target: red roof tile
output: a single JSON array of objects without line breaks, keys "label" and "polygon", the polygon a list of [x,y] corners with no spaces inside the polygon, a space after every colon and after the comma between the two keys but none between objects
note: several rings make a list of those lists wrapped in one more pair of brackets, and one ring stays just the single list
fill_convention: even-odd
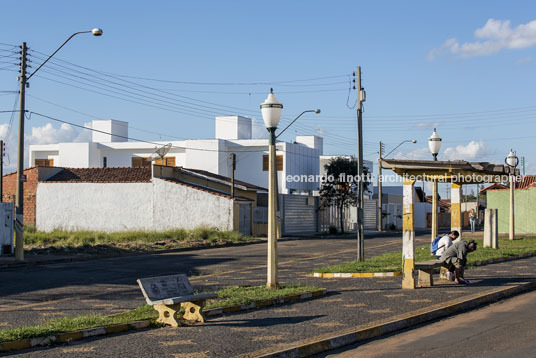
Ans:
[{"label": "red roof tile", "polygon": [[136,168],[126,167],[114,168],[108,167],[110,168],[65,168],[60,172],[46,180],[46,182],[85,182],[116,183],[151,182],[151,168]]},{"label": "red roof tile", "polygon": [[536,175],[524,175],[526,176],[521,176],[521,181],[516,182],[516,189],[527,189],[531,187],[536,187]]}]

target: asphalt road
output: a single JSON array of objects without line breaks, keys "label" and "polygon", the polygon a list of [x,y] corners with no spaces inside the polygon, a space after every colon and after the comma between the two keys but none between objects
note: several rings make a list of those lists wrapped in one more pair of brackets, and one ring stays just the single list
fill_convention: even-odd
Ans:
[{"label": "asphalt road", "polygon": [[445,358],[468,357],[483,357],[487,358],[536,357],[536,292],[533,291],[486,307],[478,310],[463,314],[416,329],[365,344],[336,353],[325,354],[317,357],[346,358],[364,357],[371,358],[409,358],[422,357]]},{"label": "asphalt road", "polygon": [[[0,327],[8,328],[39,323],[51,318],[95,313],[112,314],[135,308],[145,303],[140,290],[136,283],[137,278],[183,273],[187,274],[194,288],[204,291],[212,291],[222,286],[266,283],[266,242],[250,245],[104,259],[67,263],[0,269]],[[340,237],[335,239],[321,238],[286,240],[279,243],[280,282],[285,283],[299,283],[307,280],[306,275],[316,267],[346,262],[356,259],[356,237]],[[366,240],[366,257],[401,250],[402,244],[400,235],[384,235]],[[417,236],[417,245],[429,243],[429,236]]]}]

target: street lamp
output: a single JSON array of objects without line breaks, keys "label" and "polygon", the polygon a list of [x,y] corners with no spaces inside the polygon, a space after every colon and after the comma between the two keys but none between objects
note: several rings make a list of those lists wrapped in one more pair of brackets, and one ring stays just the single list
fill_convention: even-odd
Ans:
[{"label": "street lamp", "polygon": [[509,239],[514,240],[515,233],[514,220],[514,175],[512,175],[512,171],[515,175],[515,170],[519,162],[519,158],[517,157],[515,152],[511,149],[510,153],[508,155],[505,159],[505,163],[507,164],[510,169],[509,173],[510,185],[510,209],[509,232]]},{"label": "street lamp", "polygon": [[[382,203],[382,157],[383,145],[380,140],[379,147],[378,172],[378,229],[379,233],[383,231]],[[415,138],[411,140],[404,140],[399,144],[384,157],[388,156],[404,143],[410,142],[414,144],[418,142]]]},{"label": "street lamp", "polygon": [[442,140],[438,135],[436,130],[434,127],[434,131],[432,135],[429,139],[429,148],[434,158],[434,161],[437,161],[437,156],[440,150]]},{"label": "street lamp", "polygon": [[273,89],[270,89],[270,93],[264,102],[260,106],[264,123],[269,133],[269,190],[268,213],[268,246],[267,269],[267,287],[275,289],[278,288],[278,273],[277,240],[276,235],[277,229],[276,216],[278,188],[277,181],[276,158],[276,138],[280,136],[287,129],[300,117],[305,113],[309,112],[320,113],[320,109],[314,110],[308,110],[303,112],[299,115],[284,129],[276,136],[275,132],[280,121],[283,105],[278,101],[273,93]]},{"label": "street lamp", "polygon": [[23,177],[24,163],[24,130],[25,108],[25,91],[28,84],[28,80],[46,64],[60,49],[76,35],[84,33],[91,33],[95,36],[101,36],[104,32],[99,28],[95,28],[91,30],[78,32],[73,34],[66,40],[34,71],[28,76],[26,76],[27,62],[27,45],[24,41],[21,48],[21,59],[19,83],[20,83],[19,98],[19,127],[18,150],[16,194],[15,225],[15,261],[24,261],[23,234],[23,183],[26,179]]},{"label": "street lamp", "polygon": [[[432,209],[432,219],[431,242],[437,237],[438,233],[438,227],[437,229],[438,224],[437,220],[438,200],[438,183],[435,177],[433,180],[433,186]],[[437,133],[435,127],[433,133],[429,140],[428,139],[429,148],[432,154],[435,162],[437,160],[437,156],[440,150],[442,140]]]}]

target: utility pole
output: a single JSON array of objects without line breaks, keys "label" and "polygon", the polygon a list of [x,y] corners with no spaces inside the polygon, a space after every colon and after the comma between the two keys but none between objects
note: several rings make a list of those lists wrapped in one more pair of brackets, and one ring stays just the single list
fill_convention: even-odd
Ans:
[{"label": "utility pole", "polygon": [[16,193],[15,228],[16,237],[15,242],[16,246],[15,255],[15,261],[24,261],[24,252],[23,243],[24,239],[23,234],[23,184],[24,156],[24,130],[25,108],[25,91],[27,84],[26,70],[27,66],[27,49],[26,42],[23,42],[21,49],[21,58],[19,82],[20,82],[19,96],[19,126],[18,149],[17,174],[17,181],[16,185],[17,189]]},{"label": "utility pole", "polygon": [[357,66],[356,73],[357,97],[357,101],[358,147],[358,194],[357,217],[357,261],[363,261],[365,257],[364,248],[364,231],[363,214],[364,196],[363,191],[364,187],[363,182],[363,144],[362,121],[362,104],[365,100],[365,92],[361,85],[361,70],[360,66]]},{"label": "utility pole", "polygon": [[234,153],[230,153],[231,165],[232,172],[231,173],[231,197],[234,198],[235,186],[234,176],[236,167],[236,154]]},{"label": "utility pole", "polygon": [[379,149],[378,170],[378,222],[378,226],[377,230],[380,232],[384,231],[383,230],[383,226],[382,203],[382,163],[383,145],[381,141],[379,143]]}]

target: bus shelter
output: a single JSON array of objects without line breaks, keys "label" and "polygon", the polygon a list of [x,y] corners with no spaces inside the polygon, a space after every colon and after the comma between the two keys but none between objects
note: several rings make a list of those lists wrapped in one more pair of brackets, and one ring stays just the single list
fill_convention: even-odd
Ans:
[{"label": "bus shelter", "polygon": [[462,186],[469,184],[500,183],[508,182],[512,175],[519,175],[519,170],[505,165],[498,165],[486,162],[445,161],[399,160],[381,158],[381,168],[391,170],[403,178],[403,251],[402,263],[403,271],[402,289],[416,289],[415,257],[414,196],[414,184],[418,181],[445,183],[451,183],[451,230],[456,230],[462,233],[462,213],[461,208]]}]

